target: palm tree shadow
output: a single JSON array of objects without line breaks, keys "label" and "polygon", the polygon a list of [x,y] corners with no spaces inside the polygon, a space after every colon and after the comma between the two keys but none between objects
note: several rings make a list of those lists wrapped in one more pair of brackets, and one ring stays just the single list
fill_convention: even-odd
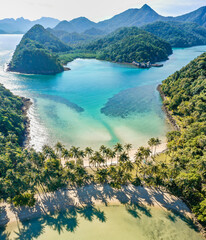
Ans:
[{"label": "palm tree shadow", "polygon": [[133,217],[138,218],[140,219],[141,217],[141,213],[147,216],[148,217],[152,217],[151,212],[150,214],[150,209],[148,208],[142,204],[134,203],[136,204],[131,203],[130,204],[126,204],[126,208],[127,212],[133,216]]},{"label": "palm tree shadow", "polygon": [[8,240],[10,235],[10,233],[6,232],[6,225],[9,221],[6,211],[5,205],[4,207],[0,207],[0,217],[1,221],[3,224],[4,225],[0,226],[0,239],[3,240]]},{"label": "palm tree shadow", "polygon": [[106,217],[104,212],[99,209],[95,208],[92,204],[88,204],[88,205],[78,208],[78,211],[82,217],[84,217],[86,220],[91,221],[96,217],[99,221],[104,222],[106,222]]},{"label": "palm tree shadow", "polygon": [[172,209],[170,209],[171,214],[170,212],[167,217],[169,217],[167,218],[174,222],[176,222],[178,218],[182,220],[184,222],[185,222],[188,227],[196,231],[197,232],[199,232],[199,230],[197,226],[195,224],[192,219],[177,211]]}]

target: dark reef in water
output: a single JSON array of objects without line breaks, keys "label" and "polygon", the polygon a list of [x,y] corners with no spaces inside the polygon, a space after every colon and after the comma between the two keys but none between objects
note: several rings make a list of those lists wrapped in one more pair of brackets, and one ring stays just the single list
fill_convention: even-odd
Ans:
[{"label": "dark reef in water", "polygon": [[106,116],[119,117],[125,118],[134,113],[144,113],[152,110],[153,108],[153,101],[154,103],[156,97],[155,94],[154,87],[152,86],[140,86],[142,87],[138,87],[125,90],[122,91],[110,98],[103,108],[101,108],[101,113],[105,114]]},{"label": "dark reef in water", "polygon": [[38,94],[39,97],[52,100],[56,102],[58,102],[64,104],[70,108],[76,111],[77,112],[83,112],[84,110],[83,108],[72,102],[71,102],[68,100],[62,97],[54,95],[44,94]]}]

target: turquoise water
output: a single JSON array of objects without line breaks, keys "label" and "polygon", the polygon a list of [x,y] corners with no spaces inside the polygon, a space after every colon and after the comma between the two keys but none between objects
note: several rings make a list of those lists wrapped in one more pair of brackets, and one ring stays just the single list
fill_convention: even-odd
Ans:
[{"label": "turquoise water", "polygon": [[[157,136],[163,139],[166,133],[170,128],[161,109],[162,103],[156,88],[160,82],[206,50],[206,46],[196,47],[185,49],[175,49],[169,60],[164,63],[164,68],[137,69],[130,66],[115,64],[102,61],[78,59],[67,65],[73,70],[53,76],[37,76],[16,74],[3,71],[5,63],[9,61],[16,45],[21,39],[21,35],[0,35],[0,82],[16,94],[31,98],[34,103],[28,112],[31,122],[31,145],[38,149],[45,143],[52,144],[59,140],[68,146],[73,144],[83,147],[87,146],[98,147],[102,144],[111,145],[118,141],[132,143],[136,146],[144,145],[150,137]],[[130,240],[202,240],[201,236],[194,229],[188,220],[183,217],[155,208],[146,209],[142,208],[131,209],[122,205],[114,207],[103,207],[86,211],[60,213],[56,215],[22,223],[17,226],[11,225],[0,231],[0,239],[31,239],[48,240],[65,239],[103,240],[107,239]],[[100,112],[103,107],[107,107],[106,115]]]},{"label": "turquoise water", "polygon": [[151,208],[143,206],[139,207],[132,206],[121,206],[97,207],[85,207],[77,211],[74,209],[51,216],[21,223],[17,226],[13,225],[8,226],[2,233],[0,229],[0,235],[1,239],[7,240],[11,239],[26,240],[36,239],[41,240],[70,240],[68,239],[77,240],[158,240],[203,240],[199,233],[195,231],[194,227],[189,220],[177,214],[168,212],[158,208]]},{"label": "turquoise water", "polygon": [[[16,94],[31,98],[34,104],[29,111],[29,116],[31,120],[31,144],[39,150],[44,143],[52,145],[59,141],[63,142],[67,146],[75,145],[80,147],[91,146],[96,148],[103,144],[110,146],[119,141],[123,143],[128,142],[132,143],[135,147],[146,144],[150,137],[159,137],[163,140],[166,133],[170,128],[161,109],[161,100],[156,89],[157,85],[163,80],[170,75],[206,50],[206,46],[195,47],[186,49],[174,49],[174,54],[170,56],[169,60],[164,63],[164,68],[139,69],[129,66],[111,63],[103,61],[78,59],[68,64],[71,70],[54,76],[25,75],[3,72],[3,64],[10,59],[12,52],[22,36],[7,36],[0,36],[0,54],[1,58],[0,81],[2,83]],[[108,107],[106,115],[100,111],[105,105]]]}]

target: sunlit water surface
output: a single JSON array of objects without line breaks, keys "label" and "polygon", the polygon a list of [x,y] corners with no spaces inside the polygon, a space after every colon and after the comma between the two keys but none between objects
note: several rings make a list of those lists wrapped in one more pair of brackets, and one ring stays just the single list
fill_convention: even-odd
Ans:
[{"label": "sunlit water surface", "polygon": [[56,239],[66,240],[70,239],[75,240],[136,240],[199,240],[203,239],[199,233],[195,231],[194,226],[185,218],[157,208],[148,208],[142,207],[135,209],[131,209],[122,205],[120,206],[98,207],[92,210],[90,209],[84,210],[76,214],[72,211],[69,213],[60,213],[56,215],[26,222],[18,226],[12,225],[7,228],[2,234],[6,239],[20,239],[25,240],[29,239],[48,240],[58,240]]},{"label": "sunlit water surface", "polygon": [[[103,144],[111,146],[119,141],[123,143],[127,142],[131,143],[136,147],[141,145],[145,145],[150,137],[159,137],[163,140],[166,133],[170,128],[166,120],[165,115],[161,109],[162,103],[159,94],[156,89],[158,84],[167,77],[196,57],[206,50],[206,46],[195,47],[186,49],[174,49],[174,53],[168,61],[164,62],[164,67],[160,68],[143,69],[139,69],[129,66],[111,63],[103,61],[78,59],[68,64],[71,70],[52,76],[26,75],[3,72],[4,62],[8,62],[17,43],[20,41],[21,35],[0,35],[0,82],[16,94],[27,97],[32,99],[33,104],[29,111],[29,115],[31,123],[31,139],[30,144],[39,150],[44,143],[52,145],[59,141],[63,142],[67,146],[75,145],[81,147],[90,146],[96,148]],[[107,104],[109,110],[108,117],[100,111]]]},{"label": "sunlit water surface", "polygon": [[[3,72],[4,63],[8,62],[16,45],[21,39],[21,35],[0,35],[0,82],[16,94],[31,98],[34,103],[28,112],[31,122],[31,144],[40,149],[43,143],[52,144],[59,140],[67,145],[90,146],[97,147],[101,144],[112,145],[117,141],[134,143],[136,147],[145,144],[150,137],[157,136],[163,139],[169,128],[165,116],[161,109],[161,100],[156,88],[160,82],[206,50],[206,46],[196,47],[185,49],[174,49],[174,53],[164,64],[164,68],[153,68],[148,70],[138,69],[128,66],[101,61],[78,59],[67,65],[73,70],[53,76],[33,76]],[[109,239],[116,240],[174,240],[198,240],[203,239],[185,219],[160,209],[151,208],[148,213],[140,209],[129,211],[123,206],[101,207],[99,213],[79,213],[75,216],[62,214],[55,216],[26,222],[18,226],[12,225],[0,232],[0,238],[5,239],[27,239],[54,240],[59,239],[64,240],[68,239],[101,240]],[[101,110],[108,101],[110,116],[102,115]],[[128,109],[125,103],[129,106],[130,112],[126,117],[118,116],[125,113]],[[115,102],[115,94],[121,103],[118,108]]]}]

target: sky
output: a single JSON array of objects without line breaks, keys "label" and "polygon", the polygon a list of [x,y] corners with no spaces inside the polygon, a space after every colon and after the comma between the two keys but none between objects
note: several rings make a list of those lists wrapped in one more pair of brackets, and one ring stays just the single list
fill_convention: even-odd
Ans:
[{"label": "sky", "polygon": [[22,17],[33,20],[39,18],[43,16],[57,18],[61,20],[70,20],[77,17],[84,16],[96,22],[109,18],[117,14],[130,8],[140,8],[142,5],[147,4],[160,14],[166,16],[175,16],[183,14],[197,9],[202,6],[206,6],[206,0],[0,0],[1,4],[0,11],[0,19],[5,18],[15,18]]}]

